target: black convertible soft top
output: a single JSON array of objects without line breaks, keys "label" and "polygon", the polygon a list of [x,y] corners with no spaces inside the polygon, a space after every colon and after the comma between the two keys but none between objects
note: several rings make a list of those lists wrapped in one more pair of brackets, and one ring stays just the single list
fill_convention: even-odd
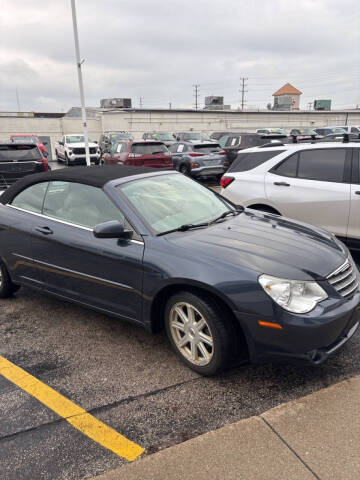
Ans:
[{"label": "black convertible soft top", "polygon": [[141,167],[113,165],[107,166],[94,166],[88,167],[84,166],[58,169],[60,170],[48,171],[43,173],[28,175],[19,180],[7,189],[0,197],[1,204],[7,204],[19,193],[30,185],[46,181],[64,181],[81,183],[101,188],[108,182],[112,180],[141,174],[154,173],[159,170],[163,171],[165,169],[160,169]]}]

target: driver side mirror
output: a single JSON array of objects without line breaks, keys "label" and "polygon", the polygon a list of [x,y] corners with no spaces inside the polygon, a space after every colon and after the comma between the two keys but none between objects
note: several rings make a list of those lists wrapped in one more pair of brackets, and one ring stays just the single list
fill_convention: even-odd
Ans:
[{"label": "driver side mirror", "polygon": [[109,221],[96,225],[93,230],[93,235],[97,238],[116,238],[124,240],[131,240],[133,236],[133,230],[128,230],[124,228],[123,224],[118,221]]}]

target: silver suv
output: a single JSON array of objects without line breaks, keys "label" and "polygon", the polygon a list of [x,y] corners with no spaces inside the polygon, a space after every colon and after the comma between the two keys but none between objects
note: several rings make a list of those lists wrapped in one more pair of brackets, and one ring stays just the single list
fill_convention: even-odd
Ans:
[{"label": "silver suv", "polygon": [[352,248],[360,248],[360,177],[359,160],[360,144],[354,142],[342,143],[292,144],[253,148],[242,151],[221,180],[222,195],[236,204],[281,215],[323,227],[341,238]]}]

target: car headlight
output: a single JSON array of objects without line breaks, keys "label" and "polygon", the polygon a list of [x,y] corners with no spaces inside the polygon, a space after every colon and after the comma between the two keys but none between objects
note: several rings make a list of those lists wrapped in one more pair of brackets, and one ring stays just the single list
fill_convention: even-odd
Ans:
[{"label": "car headlight", "polygon": [[317,304],[328,297],[327,293],[323,289],[317,282],[311,281],[298,281],[279,278],[264,274],[258,278],[259,283],[267,294],[279,305],[286,310],[295,313],[307,313],[314,309]]}]

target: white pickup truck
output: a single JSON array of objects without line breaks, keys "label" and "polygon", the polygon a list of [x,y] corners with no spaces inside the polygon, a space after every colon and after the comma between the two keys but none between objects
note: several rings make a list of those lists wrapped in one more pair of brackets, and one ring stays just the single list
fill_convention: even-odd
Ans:
[{"label": "white pickup truck", "polygon": [[[55,143],[55,155],[57,161],[64,161],[68,166],[76,164],[86,165],[85,146],[85,140],[83,134],[69,134],[63,136],[61,140]],[[97,143],[89,141],[90,159],[92,163],[99,164],[100,162],[101,152]]]}]

